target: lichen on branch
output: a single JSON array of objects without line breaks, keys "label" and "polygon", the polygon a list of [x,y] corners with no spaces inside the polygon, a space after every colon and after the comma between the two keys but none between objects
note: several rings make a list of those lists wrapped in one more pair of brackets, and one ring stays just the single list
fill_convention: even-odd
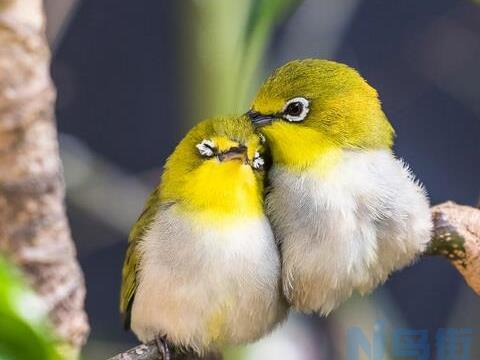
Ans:
[{"label": "lichen on branch", "polygon": [[434,224],[434,229],[430,245],[426,251],[426,255],[438,255],[446,257],[457,269],[463,276],[468,285],[480,296],[480,209],[472,207],[459,205],[452,202],[446,202],[432,208],[432,217]]}]

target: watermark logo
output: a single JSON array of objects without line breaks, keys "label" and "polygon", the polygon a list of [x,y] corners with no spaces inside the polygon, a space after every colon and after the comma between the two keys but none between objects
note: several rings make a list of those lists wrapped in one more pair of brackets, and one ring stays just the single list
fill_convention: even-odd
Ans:
[{"label": "watermark logo", "polygon": [[384,321],[377,321],[374,325],[371,343],[360,327],[352,327],[348,330],[347,337],[347,360],[358,360],[362,359],[375,360],[384,360],[386,355],[386,344],[391,342],[391,354],[395,359],[402,358],[421,360],[427,360],[431,359],[432,350],[435,350],[437,360],[471,360],[470,355],[473,334],[473,330],[469,328],[442,328],[438,329],[431,344],[428,331],[415,329],[403,328],[396,329],[391,332],[390,337],[386,334]]}]

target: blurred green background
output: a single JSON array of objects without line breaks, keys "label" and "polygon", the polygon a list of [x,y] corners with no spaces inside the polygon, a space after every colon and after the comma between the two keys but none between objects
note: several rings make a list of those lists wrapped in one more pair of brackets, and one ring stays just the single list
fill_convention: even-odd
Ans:
[{"label": "blurred green background", "polygon": [[42,306],[42,302],[28,287],[18,269],[4,258],[0,256],[0,360],[25,360],[29,359],[48,360],[60,360],[55,348],[55,340],[47,323],[46,316],[46,309]]},{"label": "blurred green background", "polygon": [[[147,194],[157,182],[165,159],[188,128],[201,119],[214,114],[244,112],[257,86],[272,69],[293,58],[319,57],[337,60],[356,67],[379,92],[386,112],[397,131],[396,153],[407,160],[429,191],[433,203],[450,200],[473,205],[478,201],[480,172],[478,143],[480,106],[480,8],[472,0],[407,0],[399,2],[379,0],[249,0],[245,1],[221,0],[146,0],[139,2],[120,0],[46,0],[48,35],[53,51],[52,73],[58,89],[57,115],[67,186],[67,204],[73,232],[88,285],[87,307],[92,327],[91,337],[84,351],[84,359],[104,359],[138,343],[131,334],[123,332],[118,314],[118,297],[121,267],[129,228],[139,213]],[[347,329],[357,325],[371,338],[376,320],[385,320],[388,331],[403,327],[427,330],[435,359],[435,333],[442,327],[473,328],[475,333],[470,359],[480,359],[479,333],[480,302],[455,270],[443,259],[428,258],[397,274],[370,296],[351,300],[327,318],[293,314],[285,325],[266,339],[249,347],[228,351],[232,358],[257,359],[345,359]],[[48,356],[50,339],[40,337],[38,330],[45,325],[23,319],[16,309],[4,316],[24,323],[14,328],[33,334],[37,348]],[[0,306],[6,287],[0,264]],[[0,334],[11,334],[6,324],[2,319]]]}]

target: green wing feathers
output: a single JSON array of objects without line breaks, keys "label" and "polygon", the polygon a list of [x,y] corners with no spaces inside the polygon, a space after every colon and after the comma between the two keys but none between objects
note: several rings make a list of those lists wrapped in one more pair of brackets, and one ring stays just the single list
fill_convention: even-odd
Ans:
[{"label": "green wing feathers", "polygon": [[122,271],[122,281],[120,299],[120,311],[125,320],[125,325],[128,329],[130,325],[130,311],[134,296],[138,285],[137,276],[140,258],[138,250],[138,245],[149,226],[154,219],[157,212],[160,206],[159,189],[157,188],[149,197],[142,213],[130,231],[127,250]]}]

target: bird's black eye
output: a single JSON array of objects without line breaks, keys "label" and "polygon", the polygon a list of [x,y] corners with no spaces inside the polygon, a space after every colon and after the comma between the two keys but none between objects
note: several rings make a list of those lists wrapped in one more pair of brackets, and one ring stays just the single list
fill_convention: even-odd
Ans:
[{"label": "bird's black eye", "polygon": [[302,97],[295,97],[297,98],[290,99],[285,105],[283,112],[283,117],[287,120],[291,122],[296,122],[303,121],[307,115],[309,111],[309,101]]},{"label": "bird's black eye", "polygon": [[300,116],[303,110],[303,104],[299,102],[294,102],[289,104],[285,110],[285,114],[293,116]]}]

